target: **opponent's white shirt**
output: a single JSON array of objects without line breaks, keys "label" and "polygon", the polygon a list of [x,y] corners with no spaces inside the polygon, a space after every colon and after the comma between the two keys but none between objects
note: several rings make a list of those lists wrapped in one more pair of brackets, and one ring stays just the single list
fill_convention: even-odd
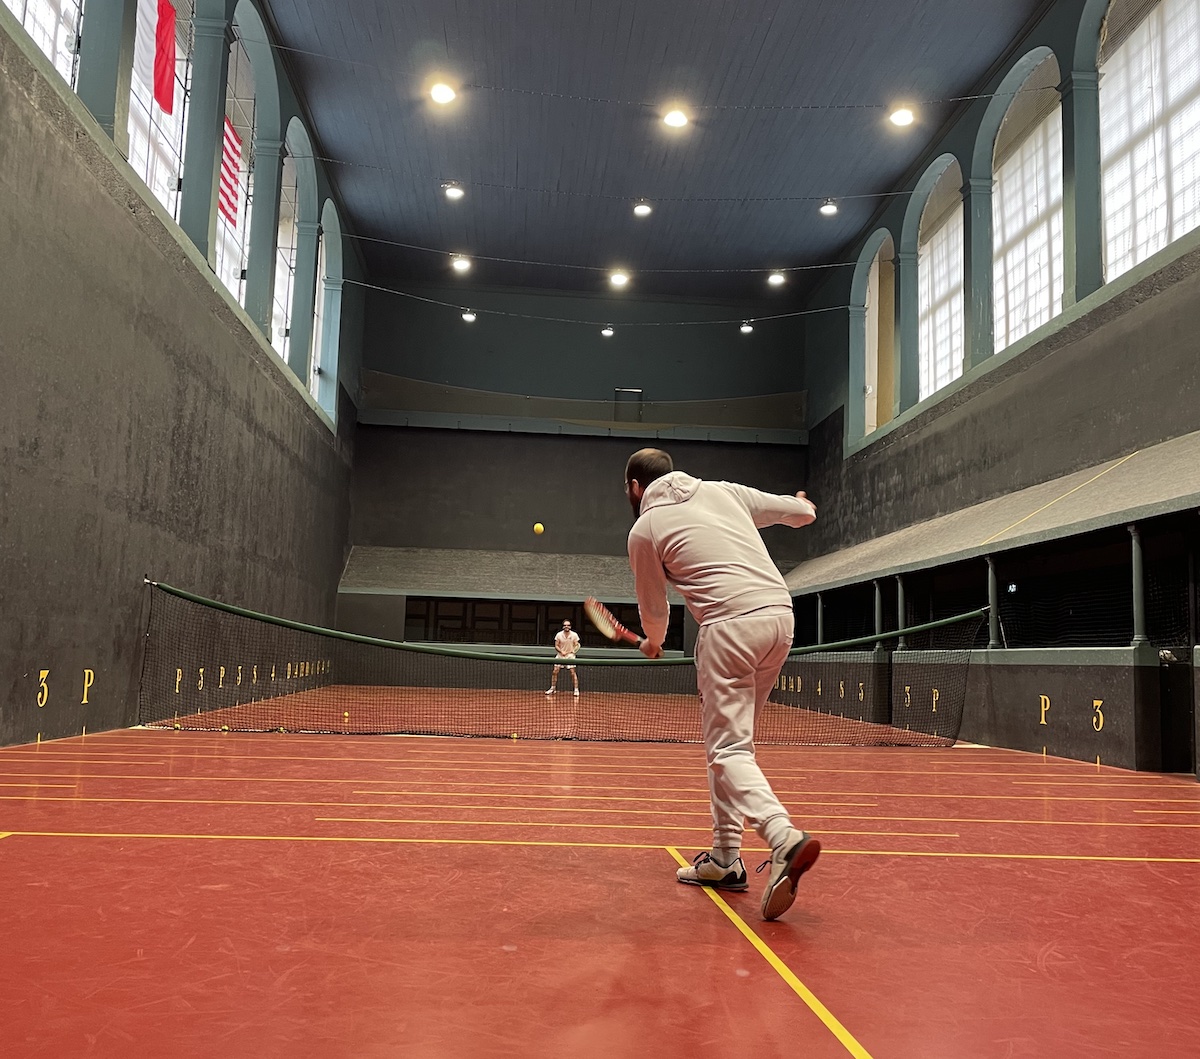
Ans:
[{"label": "opponent's white shirt", "polygon": [[578,650],[580,643],[580,638],[574,631],[560,630],[556,636],[554,641],[557,657],[574,657]]}]

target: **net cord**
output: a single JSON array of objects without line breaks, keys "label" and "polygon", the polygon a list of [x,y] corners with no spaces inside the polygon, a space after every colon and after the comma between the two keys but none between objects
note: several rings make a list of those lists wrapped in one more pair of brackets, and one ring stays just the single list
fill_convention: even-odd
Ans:
[{"label": "net cord", "polygon": [[[162,582],[145,579],[146,584],[182,599],[228,613],[299,631],[351,642],[417,653],[491,661],[541,664],[567,664],[579,666],[665,666],[695,665],[694,655],[656,659],[638,658],[574,658],[567,661],[543,655],[537,656],[475,651],[463,648],[395,641],[326,628],[258,612],[201,596]],[[990,609],[986,606],[975,610],[899,630],[893,630],[852,639],[793,648],[789,653],[789,659],[799,656],[863,647],[952,625],[985,616]]]}]

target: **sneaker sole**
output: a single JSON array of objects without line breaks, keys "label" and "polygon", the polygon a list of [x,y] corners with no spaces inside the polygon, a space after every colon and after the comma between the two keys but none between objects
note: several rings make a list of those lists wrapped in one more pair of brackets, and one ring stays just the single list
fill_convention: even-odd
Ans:
[{"label": "sneaker sole", "polygon": [[749,889],[749,885],[748,881],[741,884],[726,884],[719,882],[713,882],[698,880],[685,879],[677,877],[677,881],[682,884],[702,887],[710,889],[719,890],[730,892],[744,892]]},{"label": "sneaker sole", "polygon": [[799,881],[802,875],[810,869],[819,857],[821,847],[818,840],[810,836],[804,840],[793,850],[787,870],[764,895],[762,906],[762,917],[768,921],[776,919],[790,908],[794,901]]}]

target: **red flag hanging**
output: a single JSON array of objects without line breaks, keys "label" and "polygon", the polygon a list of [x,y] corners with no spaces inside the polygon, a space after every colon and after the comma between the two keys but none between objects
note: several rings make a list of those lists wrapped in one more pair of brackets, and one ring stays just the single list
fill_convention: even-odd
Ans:
[{"label": "red flag hanging", "polygon": [[164,112],[168,114],[173,112],[176,54],[176,10],[169,0],[158,0],[158,16],[155,36],[154,77],[154,98]]}]

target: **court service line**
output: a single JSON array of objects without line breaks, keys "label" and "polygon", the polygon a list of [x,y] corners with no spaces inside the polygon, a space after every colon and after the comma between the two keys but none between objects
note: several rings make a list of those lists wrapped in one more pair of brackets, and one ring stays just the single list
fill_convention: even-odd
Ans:
[{"label": "court service line", "polygon": [[[712,825],[698,827],[670,824],[608,824],[593,822],[556,822],[473,820],[340,817],[318,817],[313,818],[318,822],[340,822],[413,825],[522,827],[537,828],[578,828],[623,830],[682,831],[712,834]],[[961,838],[957,833],[923,833],[903,832],[843,831],[822,829],[821,835],[854,835],[864,837],[912,837],[935,838]]]},{"label": "court service line", "polygon": [[[997,793],[971,794],[949,792],[843,791],[799,791],[777,790],[777,795],[800,799],[810,795],[826,797],[911,798],[947,798],[965,800],[1081,801],[1100,801],[1112,803],[1196,804],[1197,798],[1155,797],[1151,798],[1090,796],[1014,795]],[[345,783],[366,784],[388,782],[387,778],[360,778],[179,775],[126,775],[42,773],[0,773],[9,776],[43,777],[82,780],[132,780],[156,782],[210,782],[338,784]],[[624,786],[603,784],[490,782],[465,780],[440,780],[442,784],[477,787],[510,787],[613,791],[617,790],[696,794],[708,795],[707,788],[692,787]],[[18,783],[13,786],[56,786],[52,784]],[[410,783],[421,783],[425,781],[409,778]],[[75,783],[58,786],[74,787]]]},{"label": "court service line", "polygon": [[1037,509],[1016,522],[998,531],[982,542],[980,546],[986,545],[1028,521],[1057,503],[1093,483],[1118,468],[1138,454],[1140,450],[1136,450],[1095,475],[1091,478],[1070,489]]},{"label": "court service line", "polygon": [[[377,836],[313,836],[197,834],[169,833],[124,833],[25,831],[15,830],[7,833],[8,837],[25,837],[172,840],[293,842],[422,845],[466,845],[532,847],[592,848],[661,851],[665,847],[660,843],[617,843],[570,841]],[[929,858],[977,858],[1007,860],[1102,861],[1142,863],[1200,864],[1200,858],[1128,857],[1089,855],[1060,855],[881,850],[836,850],[824,848],[822,855],[887,856]],[[770,853],[768,849],[743,847],[742,853]]]},{"label": "court service line", "polygon": [[[5,787],[24,788],[28,787],[39,788],[73,788],[78,785],[71,783],[51,783],[39,782],[31,783],[9,782],[0,782],[0,787]],[[64,776],[58,776],[55,778],[68,778]]]},{"label": "court service line", "polygon": [[[771,967],[820,1020],[855,1059],[873,1059],[867,1051],[816,996],[744,921],[715,890],[709,887],[700,887]],[[681,867],[687,867],[689,863],[674,846],[666,846],[666,850]]]}]

